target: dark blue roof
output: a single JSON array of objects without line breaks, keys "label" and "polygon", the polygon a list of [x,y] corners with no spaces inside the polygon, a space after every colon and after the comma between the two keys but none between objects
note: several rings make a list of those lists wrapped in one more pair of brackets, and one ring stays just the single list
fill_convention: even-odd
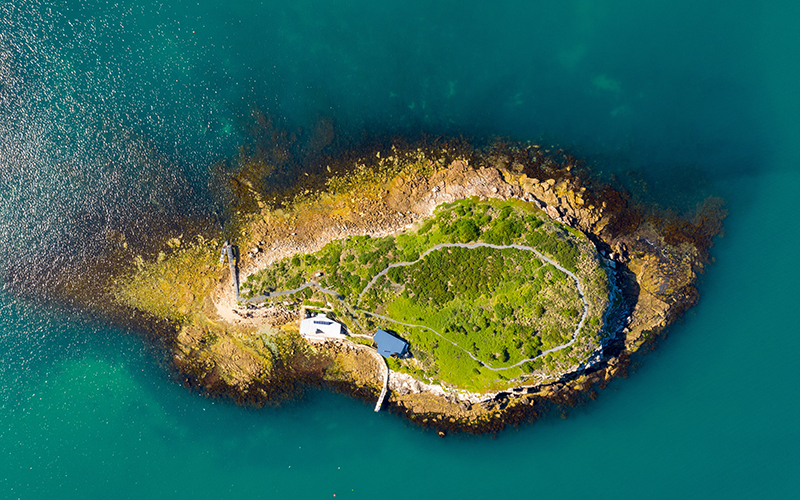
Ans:
[{"label": "dark blue roof", "polygon": [[405,353],[408,346],[408,343],[401,339],[394,336],[383,330],[378,329],[374,335],[374,339],[377,344],[378,353],[387,358],[392,356],[394,354],[401,356]]}]

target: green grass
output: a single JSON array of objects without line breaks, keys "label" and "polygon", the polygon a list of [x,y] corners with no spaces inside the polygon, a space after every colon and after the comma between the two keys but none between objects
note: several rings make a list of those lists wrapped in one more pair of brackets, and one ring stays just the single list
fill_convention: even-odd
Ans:
[{"label": "green grass", "polygon": [[[609,290],[604,270],[600,269],[594,247],[580,233],[557,224],[529,204],[517,200],[481,202],[467,199],[441,206],[414,231],[381,238],[359,236],[333,241],[314,254],[299,254],[276,263],[249,278],[244,285],[249,296],[294,288],[310,280],[318,272],[324,273],[319,285],[339,292],[344,303],[342,309],[354,310],[359,318],[342,318],[352,330],[359,324],[367,331],[357,333],[372,333],[376,326],[393,331],[410,342],[413,361],[392,361],[404,371],[429,380],[437,379],[460,388],[478,391],[508,387],[518,378],[534,372],[553,372],[584,361],[596,345]],[[579,276],[590,300],[590,317],[575,348],[558,351],[518,367],[510,367],[545,350],[570,342],[583,310],[574,280],[530,251],[513,249],[467,248],[448,247],[419,257],[437,244],[482,242],[500,245],[530,245]],[[441,337],[424,328],[410,328],[359,313],[358,309],[381,314],[401,322],[423,325],[436,331]],[[370,280],[393,263],[414,263],[390,269],[358,300]],[[468,352],[490,367],[506,369],[493,372],[471,358]],[[304,296],[292,300],[310,300],[307,290]]]}]

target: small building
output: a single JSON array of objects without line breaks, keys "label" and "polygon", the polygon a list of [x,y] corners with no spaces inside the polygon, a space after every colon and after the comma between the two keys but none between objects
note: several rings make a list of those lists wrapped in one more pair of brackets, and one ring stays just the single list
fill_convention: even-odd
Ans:
[{"label": "small building", "polygon": [[342,332],[342,324],[335,321],[329,318],[323,313],[319,313],[314,316],[302,320],[300,324],[300,334],[305,337],[314,338],[347,338]]},{"label": "small building", "polygon": [[393,357],[404,357],[408,351],[408,343],[405,341],[379,328],[374,335],[373,339],[377,344],[377,352],[386,358]]}]

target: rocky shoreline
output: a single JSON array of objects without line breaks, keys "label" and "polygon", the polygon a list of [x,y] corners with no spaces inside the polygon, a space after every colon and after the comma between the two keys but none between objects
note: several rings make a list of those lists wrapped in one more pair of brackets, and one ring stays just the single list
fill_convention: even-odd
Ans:
[{"label": "rocky shoreline", "polygon": [[[536,205],[551,218],[579,230],[589,237],[612,270],[621,299],[607,322],[615,329],[597,362],[549,382],[476,397],[459,397],[457,392],[437,385],[426,385],[404,374],[391,371],[385,408],[416,423],[445,431],[495,432],[507,424],[534,419],[556,407],[590,399],[613,378],[626,373],[630,356],[674,321],[697,300],[696,277],[707,261],[711,239],[720,229],[724,213],[716,202],[708,201],[692,221],[653,212],[633,204],[628,196],[607,186],[591,183],[570,156],[558,161],[537,146],[528,145],[475,151],[450,158],[417,149],[380,154],[355,166],[346,181],[332,176],[324,189],[303,191],[290,202],[277,206],[258,200],[259,209],[240,217],[235,241],[241,252],[239,267],[243,277],[274,261],[301,252],[315,252],[331,240],[357,235],[378,236],[402,232],[430,215],[437,205],[468,197],[505,199],[516,198]],[[203,320],[177,327],[172,341],[173,363],[189,385],[213,394],[227,394],[243,404],[270,404],[303,391],[298,383],[322,383],[342,392],[373,401],[380,389],[366,359],[356,348],[310,345],[291,332],[297,314],[278,305],[266,310],[238,306],[232,298],[230,273],[219,269],[206,297],[191,297]],[[265,332],[286,334],[288,339],[278,346],[266,346]],[[142,310],[148,308],[129,301],[126,305]]]}]

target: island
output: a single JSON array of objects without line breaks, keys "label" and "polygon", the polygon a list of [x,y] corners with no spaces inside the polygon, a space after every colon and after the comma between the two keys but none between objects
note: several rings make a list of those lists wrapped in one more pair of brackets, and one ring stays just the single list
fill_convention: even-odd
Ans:
[{"label": "island", "polygon": [[169,236],[156,257],[133,256],[131,263],[113,282],[112,301],[152,321],[185,385],[251,405],[275,405],[300,395],[308,385],[326,386],[376,404],[373,409],[393,412],[440,431],[493,432],[510,423],[530,420],[555,408],[591,399],[615,376],[624,375],[631,356],[698,300],[694,281],[709,260],[708,251],[725,215],[720,199],[707,199],[691,217],[635,203],[627,193],[596,180],[571,156],[532,144],[498,144],[482,148],[452,148],[445,141],[432,148],[397,146],[350,158],[271,197],[257,181],[258,167],[244,167],[231,181],[236,193],[234,215],[218,233]]}]

